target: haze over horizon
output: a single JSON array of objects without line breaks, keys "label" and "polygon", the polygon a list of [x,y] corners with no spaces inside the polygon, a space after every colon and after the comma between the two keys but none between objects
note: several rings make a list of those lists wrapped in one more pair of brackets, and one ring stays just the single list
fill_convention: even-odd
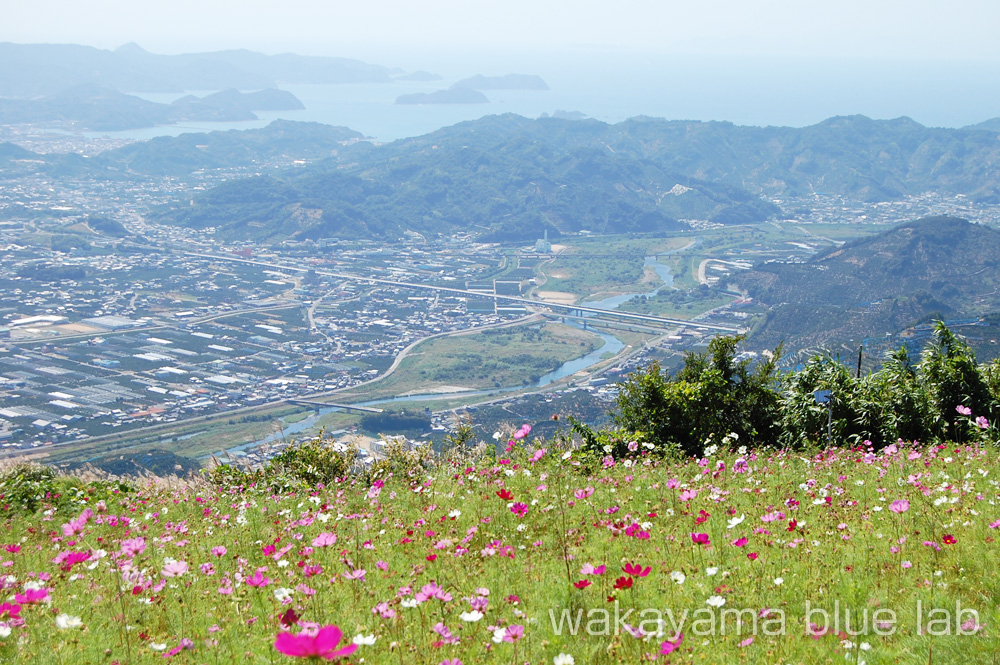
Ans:
[{"label": "haze over horizon", "polygon": [[951,62],[967,60],[1000,61],[1000,42],[994,39],[994,26],[1000,24],[1000,4],[984,0],[956,0],[946,6],[931,0],[875,3],[851,0],[819,7],[793,0],[765,0],[754,4],[723,0],[697,4],[646,0],[625,0],[613,6],[592,0],[532,2],[528,0],[490,1],[472,4],[455,0],[431,0],[416,4],[393,0],[375,0],[365,3],[325,3],[314,0],[292,0],[278,4],[264,0],[195,2],[191,0],[149,0],[138,5],[124,0],[105,0],[73,5],[57,0],[40,0],[6,7],[0,40],[22,43],[78,43],[111,50],[132,41],[153,52],[170,53],[245,48],[266,53],[288,52],[374,59],[391,66],[410,66],[403,62],[384,62],[385,58],[424,53],[550,51],[603,51],[687,55],[900,60]]}]

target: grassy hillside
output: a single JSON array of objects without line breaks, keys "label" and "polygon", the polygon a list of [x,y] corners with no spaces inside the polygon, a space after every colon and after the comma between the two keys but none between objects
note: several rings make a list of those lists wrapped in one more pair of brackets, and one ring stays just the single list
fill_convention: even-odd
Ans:
[{"label": "grassy hillside", "polygon": [[5,493],[4,562],[8,600],[0,630],[0,657],[15,663],[150,663],[294,663],[290,642],[318,646],[307,637],[319,628],[343,634],[325,650],[353,663],[595,663],[807,663],[988,662],[1000,647],[995,631],[1000,583],[991,568],[997,528],[996,455],[975,447],[923,448],[906,444],[878,453],[840,448],[800,454],[708,450],[701,459],[664,463],[640,448],[631,458],[605,463],[553,441],[513,438],[510,454],[465,453],[449,460],[395,453],[378,478],[362,476],[310,485],[283,485],[281,472],[260,476],[253,488],[193,482],[85,483],[23,468],[0,476]]}]

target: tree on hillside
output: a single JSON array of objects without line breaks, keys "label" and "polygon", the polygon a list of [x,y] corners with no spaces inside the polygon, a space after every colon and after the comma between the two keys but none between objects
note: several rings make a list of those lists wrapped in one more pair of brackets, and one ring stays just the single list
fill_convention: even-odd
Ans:
[{"label": "tree on hillside", "polygon": [[781,350],[760,359],[750,356],[739,358],[737,348],[744,336],[722,336],[712,340],[705,352],[686,354],[684,365],[673,378],[667,377],[656,361],[631,375],[621,384],[613,421],[621,430],[643,433],[649,442],[689,455],[700,454],[710,436],[720,437],[735,432],[742,443],[767,445],[775,443],[778,429],[777,406],[777,364]]}]

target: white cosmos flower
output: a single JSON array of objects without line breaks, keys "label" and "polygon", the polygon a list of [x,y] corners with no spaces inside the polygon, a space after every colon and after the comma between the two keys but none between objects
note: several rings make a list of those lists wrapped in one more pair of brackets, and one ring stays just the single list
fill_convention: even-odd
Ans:
[{"label": "white cosmos flower", "polygon": [[500,644],[499,643],[503,642],[503,639],[507,632],[506,626],[493,630],[492,642]]},{"label": "white cosmos flower", "polygon": [[745,519],[745,514],[741,514],[739,517],[735,517],[731,518],[728,522],[727,528],[732,529],[742,523]]},{"label": "white cosmos flower", "polygon": [[718,567],[707,567],[705,570],[706,575],[709,576],[714,576],[718,571]]},{"label": "white cosmos flower", "polygon": [[12,631],[11,627],[8,625],[0,625],[0,638],[4,638],[9,637]]},{"label": "white cosmos flower", "polygon": [[80,617],[74,616],[64,613],[57,615],[55,621],[58,628],[63,629],[77,628],[83,625],[82,619]]},{"label": "white cosmos flower", "polygon": [[465,612],[461,613],[459,617],[462,621],[467,622],[477,622],[484,617],[484,614],[478,611],[474,610],[470,612]]},{"label": "white cosmos flower", "polygon": [[401,606],[405,608],[413,608],[418,606],[418,601],[414,598],[404,598],[400,603]]},{"label": "white cosmos flower", "polygon": [[167,643],[150,643],[149,647],[153,650],[158,651],[164,651],[167,647]]},{"label": "white cosmos flower", "polygon": [[673,581],[679,585],[685,583],[686,577],[684,573],[680,571],[674,571],[670,573],[670,577]]},{"label": "white cosmos flower", "polygon": [[726,604],[726,599],[721,596],[716,595],[712,596],[706,600],[706,604],[710,606],[718,608]]},{"label": "white cosmos flower", "polygon": [[373,634],[366,635],[362,634],[358,634],[352,640],[353,644],[358,645],[374,645],[377,639],[375,635]]},{"label": "white cosmos flower", "polygon": [[778,577],[774,579],[774,584],[779,586],[783,584],[784,581],[782,577]]},{"label": "white cosmos flower", "polygon": [[573,656],[569,654],[561,653],[553,658],[553,665],[575,665],[575,660]]}]

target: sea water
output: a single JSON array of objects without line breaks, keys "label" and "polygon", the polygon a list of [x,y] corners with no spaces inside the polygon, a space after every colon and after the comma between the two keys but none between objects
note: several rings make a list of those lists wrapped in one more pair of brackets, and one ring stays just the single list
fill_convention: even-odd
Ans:
[{"label": "sea water", "polygon": [[[429,70],[442,76],[441,82],[395,81],[377,84],[318,85],[278,85],[301,99],[306,110],[257,113],[259,120],[235,123],[204,122],[98,134],[140,139],[186,132],[259,128],[278,118],[318,122],[349,127],[378,141],[388,141],[425,134],[456,123],[495,114],[512,113],[532,118],[559,110],[578,112],[603,122],[616,123],[639,115],[679,120],[728,121],[742,125],[803,127],[836,115],[861,114],[880,119],[908,116],[927,126],[960,127],[1000,116],[1000,64],[989,61],[935,62],[872,60],[660,55],[588,50],[569,50],[558,52],[395,54],[366,53],[368,62],[397,66],[406,71]],[[477,74],[500,75],[509,73],[538,74],[550,85],[548,91],[510,90],[484,90],[489,103],[452,105],[395,105],[398,95],[444,89],[460,79]],[[158,102],[169,102],[181,95],[141,95]]]}]

